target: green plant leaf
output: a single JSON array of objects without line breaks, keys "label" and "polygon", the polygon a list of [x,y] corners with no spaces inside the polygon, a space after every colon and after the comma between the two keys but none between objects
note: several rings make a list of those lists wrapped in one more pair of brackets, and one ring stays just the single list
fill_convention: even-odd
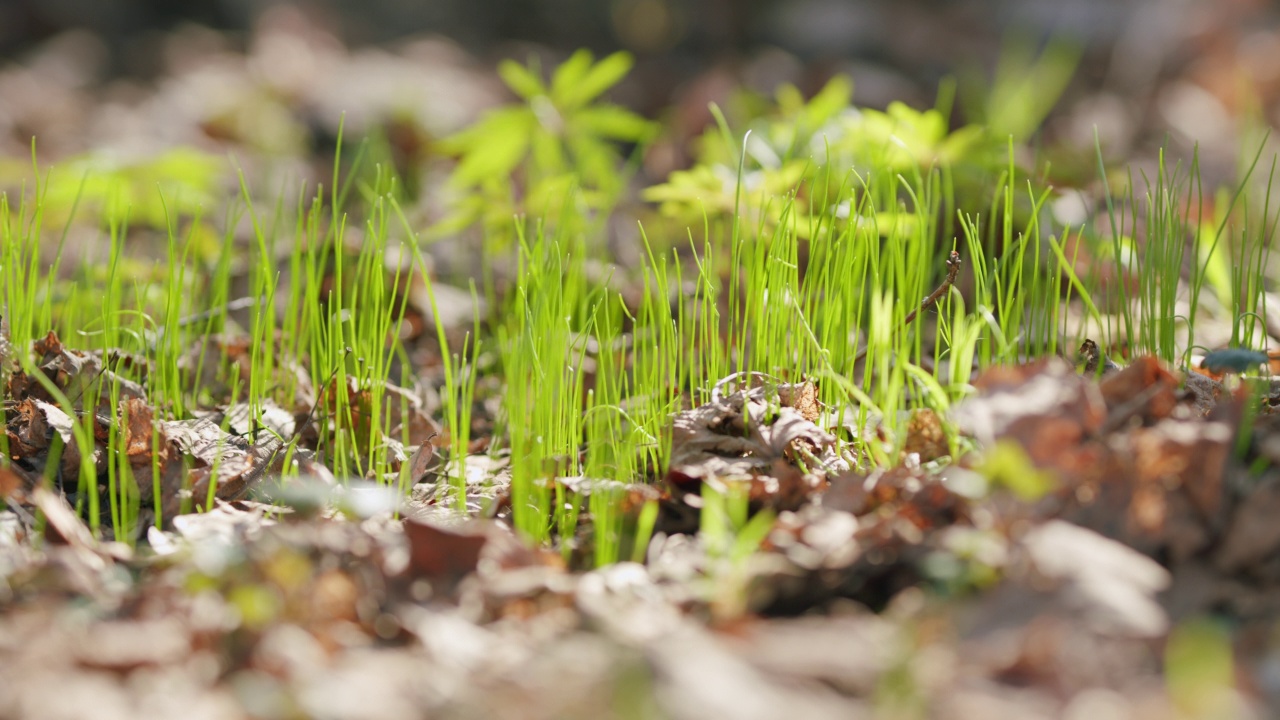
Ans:
[{"label": "green plant leaf", "polygon": [[599,137],[627,142],[641,142],[653,136],[657,130],[657,125],[632,112],[614,105],[599,105],[584,109],[574,115],[573,122],[574,129]]},{"label": "green plant leaf", "polygon": [[590,135],[571,135],[568,139],[569,146],[574,155],[575,163],[587,184],[604,189],[608,186],[616,185],[618,178],[616,169],[617,163],[616,153],[610,145]]},{"label": "green plant leaf", "polygon": [[777,104],[779,113],[785,118],[793,117],[803,112],[804,108],[804,101],[803,96],[799,89],[790,83],[782,83],[775,92],[775,100]]},{"label": "green plant leaf", "polygon": [[1002,486],[1024,501],[1033,502],[1050,492],[1058,485],[1056,478],[1051,472],[1038,468],[1019,444],[1008,440],[1000,440],[988,453],[979,471],[988,478],[993,485]]},{"label": "green plant leaf", "polygon": [[737,533],[730,552],[732,560],[736,562],[743,562],[755,552],[762,544],[774,526],[775,514],[770,510],[762,510],[752,517]]},{"label": "green plant leaf", "polygon": [[539,179],[543,179],[549,176],[564,173],[568,168],[568,164],[565,154],[563,144],[559,137],[546,133],[537,133],[533,138],[531,147],[533,163]]},{"label": "green plant leaf", "polygon": [[530,139],[530,128],[533,118],[525,107],[511,107],[492,112],[472,129],[452,138],[453,144],[447,147],[461,152],[462,158],[449,181],[456,187],[473,187],[489,177],[509,175],[524,158],[528,150]]},{"label": "green plant leaf", "polygon": [[542,81],[529,69],[511,60],[504,60],[499,66],[498,71],[501,78],[516,94],[526,100],[531,100],[535,97],[547,94],[546,88]]},{"label": "green plant leaf", "polygon": [[816,127],[826,122],[840,112],[849,107],[852,99],[853,89],[853,81],[846,76],[836,75],[806,105],[804,113],[807,121],[812,127]]},{"label": "green plant leaf", "polygon": [[565,108],[574,109],[586,105],[619,82],[630,70],[634,64],[631,56],[624,52],[616,52],[606,57],[585,72],[581,80],[568,88],[569,92],[563,104]]},{"label": "green plant leaf", "polygon": [[569,100],[576,96],[578,86],[583,82],[591,68],[593,56],[590,51],[583,49],[577,51],[554,71],[551,82],[550,95],[554,103],[561,108],[568,108],[572,106]]}]

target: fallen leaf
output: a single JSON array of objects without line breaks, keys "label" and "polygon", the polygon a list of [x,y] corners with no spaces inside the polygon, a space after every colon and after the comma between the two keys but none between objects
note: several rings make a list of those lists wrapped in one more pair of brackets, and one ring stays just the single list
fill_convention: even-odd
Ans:
[{"label": "fallen leaf", "polygon": [[1118,542],[1103,537],[1095,532],[1063,521],[1052,520],[1030,530],[1021,540],[1021,547],[1025,549],[1037,573],[1057,586],[1058,601],[1097,631],[1133,637],[1157,637],[1168,628],[1168,618],[1155,599],[1156,594],[1170,585],[1170,573],[1153,560]]},{"label": "fallen leaf", "polygon": [[8,501],[21,500],[23,492],[27,485],[26,480],[11,468],[0,466],[0,499]]},{"label": "fallen leaf", "polygon": [[1280,476],[1273,474],[1250,489],[1246,501],[1242,503],[1234,514],[1214,558],[1214,564],[1224,572],[1235,573],[1276,556],[1280,549]]},{"label": "fallen leaf", "polygon": [[408,572],[411,576],[450,586],[476,570],[482,552],[488,541],[487,533],[483,531],[448,529],[407,517],[403,524],[405,534],[409,542],[410,559]]},{"label": "fallen leaf", "polygon": [[409,484],[416,484],[422,481],[426,476],[431,466],[434,455],[434,447],[431,442],[433,438],[428,438],[417,447],[409,459]]},{"label": "fallen leaf", "polygon": [[1177,389],[1181,381],[1154,357],[1144,356],[1136,359],[1122,371],[1110,375],[1100,383],[1099,388],[1108,409],[1107,426],[1114,429],[1130,418],[1141,418],[1147,425],[1169,416],[1177,402]]},{"label": "fallen leaf", "polygon": [[[816,413],[816,391],[808,383],[797,386],[791,385],[778,386],[776,396],[765,386],[736,391],[726,396],[716,395],[710,403],[676,414],[673,420],[671,457],[667,480],[680,487],[714,478],[747,479],[772,473],[777,459],[806,467],[812,473],[824,474],[845,469],[848,464],[834,453],[836,438],[818,427],[804,412]],[[805,412],[780,401],[784,391],[789,401],[805,407]]]},{"label": "fallen leaf", "polygon": [[82,548],[95,549],[98,544],[88,527],[67,502],[65,498],[42,487],[36,487],[31,494],[31,503],[44,514],[46,520],[45,535],[51,542]]},{"label": "fallen leaf", "polygon": [[1096,342],[1091,339],[1084,339],[1078,351],[1078,362],[1082,364],[1082,374],[1089,377],[1105,376],[1122,369],[1117,364],[1104,355]]}]

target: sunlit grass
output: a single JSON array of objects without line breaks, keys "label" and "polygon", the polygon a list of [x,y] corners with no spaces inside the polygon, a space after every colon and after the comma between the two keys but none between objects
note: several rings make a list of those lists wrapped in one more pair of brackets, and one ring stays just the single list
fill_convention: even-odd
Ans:
[{"label": "sunlit grass", "polygon": [[[436,310],[426,245],[442,231],[415,227],[401,203],[403,182],[363,142],[345,163],[340,143],[329,185],[263,193],[244,175],[219,207],[195,207],[160,196],[161,227],[130,227],[128,211],[67,220],[99,225],[100,251],[74,266],[64,252],[66,229],[46,227],[43,199],[49,178],[34,164],[32,184],[0,199],[0,296],[17,360],[73,418],[80,476],[70,484],[50,461],[45,481],[74,487],[76,505],[95,529],[109,521],[114,538],[135,540],[148,493],[155,524],[164,523],[158,463],[130,464],[124,445],[123,382],[142,383],[159,419],[186,419],[198,411],[246,401],[255,433],[270,403],[300,414],[299,397],[316,406],[316,453],[341,480],[406,481],[407,435],[393,436],[391,418],[405,403],[387,393],[387,382],[411,382],[392,373],[411,357],[400,335],[413,275],[426,282],[440,353],[444,503],[467,512],[472,417],[483,372],[498,381],[495,435],[484,451],[509,470],[511,523],[525,539],[595,565],[643,558],[658,506],[628,497],[626,483],[655,483],[670,463],[672,414],[712,400],[712,389],[726,376],[816,383],[841,455],[862,468],[898,463],[910,410],[927,407],[942,413],[967,395],[975,369],[1074,351],[1084,332],[1067,321],[1074,306],[1107,345],[1183,363],[1194,342],[1201,290],[1210,289],[1233,320],[1232,343],[1252,346],[1262,337],[1273,212],[1250,167],[1239,187],[1206,216],[1196,165],[1160,164],[1155,177],[1104,191],[1110,232],[1061,226],[1049,212],[1055,193],[1014,163],[1014,142],[982,142],[980,127],[951,131],[940,110],[861,112],[849,106],[850,87],[837,81],[809,102],[780,90],[777,113],[740,131],[720,112],[703,161],[649,193],[665,214],[644,214],[638,229],[642,250],[638,266],[621,266],[608,250],[609,220],[632,168],[613,150],[571,148],[564,138],[526,127],[535,149],[502,159],[496,175],[474,169],[486,156],[479,130],[463,144],[472,211],[489,200],[523,212],[499,220],[485,210],[475,229],[487,269],[513,261],[514,273],[460,279],[491,313],[472,318],[459,345]],[[102,352],[104,375],[80,397],[68,397],[35,370],[29,349],[50,328],[70,347]],[[729,557],[757,544],[760,526],[731,487],[704,505],[704,533]],[[235,331],[248,338],[248,359],[201,351],[184,371],[188,351]],[[953,170],[960,162],[986,174],[985,195],[963,199]],[[107,419],[105,477],[96,476],[94,412]],[[158,256],[146,263],[128,250],[135,238],[155,240]],[[533,104],[547,88],[505,65]],[[959,251],[967,274],[951,287],[946,260]],[[627,115],[627,138],[648,139],[651,129]],[[1103,299],[1098,276],[1105,265],[1120,279]],[[182,510],[208,509],[216,493],[184,499]],[[248,284],[247,304],[231,288]],[[626,70],[611,60],[609,79]],[[619,176],[603,176],[603,157]]]}]

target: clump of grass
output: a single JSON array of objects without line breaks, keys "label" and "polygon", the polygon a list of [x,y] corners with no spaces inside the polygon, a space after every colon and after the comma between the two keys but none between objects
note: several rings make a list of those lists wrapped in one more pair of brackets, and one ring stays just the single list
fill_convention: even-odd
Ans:
[{"label": "clump of grass", "polygon": [[[644,143],[653,126],[596,100],[627,69],[626,59],[577,57],[545,83],[533,68],[504,64],[504,77],[524,98],[445,144],[462,159],[451,187],[464,197],[450,231],[478,224],[488,260],[515,259],[508,287],[489,274],[472,293],[492,300],[493,317],[476,318],[459,346],[435,313],[443,366],[442,404],[453,507],[467,511],[467,459],[482,348],[501,379],[501,408],[489,453],[508,459],[513,525],[525,538],[575,554],[584,510],[593,518],[589,558],[598,565],[642,557],[658,511],[652,500],[632,507],[624,484],[660,478],[670,459],[669,419],[675,411],[708,401],[717,382],[734,373],[816,382],[845,456],[863,465],[897,463],[908,410],[925,407],[942,412],[968,393],[973,369],[1062,352],[1072,333],[1064,306],[1077,301],[1108,342],[1176,360],[1194,343],[1201,289],[1208,284],[1234,319],[1233,343],[1258,342],[1273,219],[1269,199],[1254,200],[1247,178],[1210,218],[1203,217],[1196,165],[1161,164],[1140,197],[1131,177],[1118,200],[1106,189],[1110,234],[1057,225],[1048,210],[1055,191],[1036,184],[1016,163],[1013,141],[985,136],[980,128],[948,129],[942,107],[919,112],[898,104],[883,113],[854,108],[849,83],[836,80],[809,102],[788,88],[740,134],[720,111],[697,164],[645,193],[660,209],[638,226],[644,252],[638,267],[615,267],[603,233],[632,169],[613,141]],[[61,241],[43,258],[46,180],[0,200],[0,290],[17,362],[72,416],[80,467],[75,498],[95,529],[108,518],[116,538],[135,537],[147,485],[161,523],[159,467],[139,478],[123,444],[122,382],[143,382],[160,417],[180,418],[219,403],[244,400],[256,425],[270,402],[289,405],[309,386],[319,406],[317,452],[340,478],[392,479],[405,454],[390,432],[393,409],[384,391],[397,360],[409,357],[398,336],[412,271],[422,276],[435,303],[422,245],[444,230],[416,231],[401,207],[402,183],[364,144],[343,175],[341,142],[330,184],[261,202],[244,176],[223,210],[162,201],[162,261],[142,266],[126,252],[129,213],[116,208],[102,220],[105,257],[66,272]],[[83,348],[103,351],[105,374],[83,397],[68,397],[34,369],[29,348],[48,327]],[[233,328],[233,275],[248,275],[248,374],[238,358],[218,357],[214,374],[231,395],[187,382],[206,375],[201,352],[193,374],[177,371],[187,350]],[[711,492],[704,505],[703,531],[719,554],[735,558],[752,549],[769,521],[749,518],[742,497]],[[109,419],[105,479],[95,475],[91,403]],[[1079,272],[1083,252],[1124,279],[1104,302],[1095,277]],[[945,259],[959,250],[972,274],[965,293],[952,285]],[[563,127],[541,125],[550,111],[593,131],[591,144],[578,143]],[[956,180],[960,170],[985,178],[980,199]],[[1014,123],[1028,133],[1041,119],[1039,104]],[[224,217],[220,248],[210,253],[206,243],[219,235],[204,218]],[[504,128],[520,130],[495,148],[483,140]],[[124,361],[124,352],[145,356],[150,374]],[[243,219],[252,232],[244,248],[234,234]],[[1146,262],[1134,263],[1140,226]],[[889,445],[863,431],[879,424]],[[185,508],[212,506],[210,494]]]}]

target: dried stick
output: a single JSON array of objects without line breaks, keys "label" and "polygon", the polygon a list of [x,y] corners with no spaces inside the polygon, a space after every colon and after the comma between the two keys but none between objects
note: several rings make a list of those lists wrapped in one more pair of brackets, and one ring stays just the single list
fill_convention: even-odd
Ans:
[{"label": "dried stick", "polygon": [[[929,295],[923,300],[918,308],[912,309],[903,322],[902,327],[905,328],[914,322],[920,311],[928,309],[938,302],[941,298],[955,283],[962,261],[958,251],[952,250],[946,262],[948,270],[943,282]],[[863,360],[867,355],[869,348],[869,344],[860,350],[854,360],[855,364]]]}]

